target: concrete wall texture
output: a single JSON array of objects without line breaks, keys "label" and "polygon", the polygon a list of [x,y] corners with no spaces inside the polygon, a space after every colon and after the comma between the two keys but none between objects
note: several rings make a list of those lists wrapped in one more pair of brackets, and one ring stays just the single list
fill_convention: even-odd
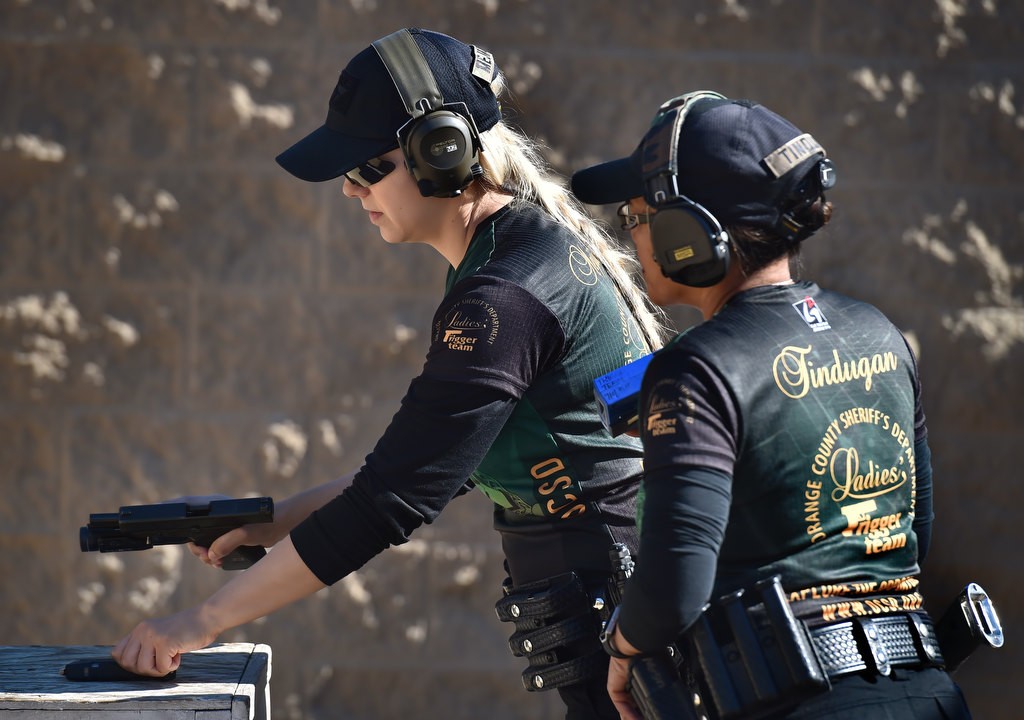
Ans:
[{"label": "concrete wall texture", "polygon": [[[288,176],[272,162],[275,154],[321,121],[340,67],[369,42],[404,25],[439,29],[490,49],[512,82],[511,119],[547,144],[547,158],[561,173],[631,151],[660,100],[684,91],[705,88],[764,102],[817,136],[839,168],[835,222],[805,248],[805,277],[878,304],[912,339],[919,350],[935,465],[937,523],[923,588],[936,614],[968,580],[978,581],[994,595],[1008,630],[1008,647],[975,655],[956,675],[980,718],[1019,718],[1023,710],[1020,580],[1024,366],[1024,102],[1024,3],[1008,0],[636,0],[447,0],[0,0],[0,488],[0,644],[112,644],[139,619],[180,609],[217,588],[226,576],[192,561],[180,547],[117,555],[81,554],[76,535],[90,513],[192,493],[287,495],[359,466],[420,366],[445,267],[428,247],[387,247],[336,183],[309,186]],[[525,693],[492,606],[504,573],[484,497],[456,500],[437,523],[336,586],[262,621],[226,633],[221,640],[270,643],[274,650],[273,713],[278,718],[559,718],[554,696]]]}]

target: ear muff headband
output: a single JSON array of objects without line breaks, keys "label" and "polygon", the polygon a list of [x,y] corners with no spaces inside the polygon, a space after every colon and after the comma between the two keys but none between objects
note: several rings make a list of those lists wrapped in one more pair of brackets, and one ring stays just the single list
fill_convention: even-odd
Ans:
[{"label": "ear muff headband", "polygon": [[723,95],[709,91],[697,91],[674,99],[662,105],[655,122],[655,132],[646,139],[642,153],[645,200],[657,210],[650,223],[652,244],[656,261],[666,277],[685,285],[696,287],[708,287],[720,281],[728,270],[730,257],[728,235],[719,222],[708,210],[680,193],[678,187],[678,141],[687,113],[695,101],[708,99],[728,101]]},{"label": "ear muff headband", "polygon": [[426,197],[455,197],[482,172],[478,157],[480,149],[479,136],[472,117],[464,103],[446,104],[428,64],[414,37],[405,28],[372,43],[394,82],[410,119],[397,132],[397,138],[410,172],[416,181],[421,194]]}]

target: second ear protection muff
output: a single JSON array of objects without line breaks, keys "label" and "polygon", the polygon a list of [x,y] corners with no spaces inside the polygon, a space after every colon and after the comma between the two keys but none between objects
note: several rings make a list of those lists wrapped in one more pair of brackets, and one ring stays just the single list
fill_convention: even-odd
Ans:
[{"label": "second ear protection muff", "polygon": [[483,172],[479,162],[480,145],[478,131],[465,103],[446,104],[428,64],[414,37],[407,29],[402,29],[372,43],[395,83],[410,119],[397,133],[399,146],[422,195],[426,197],[455,197]]},{"label": "second ear protection muff", "polygon": [[651,217],[650,230],[655,259],[665,276],[681,284],[693,287],[709,287],[723,279],[730,265],[729,236],[717,219],[705,208],[680,193],[678,187],[678,141],[680,132],[689,109],[695,101],[708,99],[728,101],[723,95],[709,91],[697,91],[672,100],[662,106],[654,134],[648,137],[643,146],[643,173],[646,201],[658,211]]},{"label": "second ear protection muff", "polygon": [[824,201],[825,193],[835,186],[837,176],[834,164],[830,159],[824,156],[824,150],[818,145],[822,155],[813,168],[787,199],[790,205],[789,210],[781,215],[776,230],[779,235],[790,242],[802,241],[819,228],[806,226],[797,220],[798,216],[820,198]]}]

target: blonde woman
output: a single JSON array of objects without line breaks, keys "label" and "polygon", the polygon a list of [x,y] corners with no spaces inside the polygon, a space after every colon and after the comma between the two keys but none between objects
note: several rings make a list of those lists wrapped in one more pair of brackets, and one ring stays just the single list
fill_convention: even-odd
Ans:
[{"label": "blonde woman", "polygon": [[661,320],[635,282],[635,260],[621,251],[541,163],[535,145],[502,122],[498,98],[503,82],[489,53],[445,35],[411,28],[373,42],[348,63],[331,96],[326,123],[280,155],[277,161],[293,175],[312,183],[342,178],[341,193],[359,204],[388,244],[425,243],[437,250],[450,266],[443,297],[432,322],[432,340],[421,375],[413,379],[396,415],[359,471],[278,502],[274,524],[247,526],[224,535],[208,550],[192,547],[199,557],[213,566],[238,545],[274,545],[276,550],[199,605],[171,617],[142,623],[116,645],[113,656],[128,670],[159,676],[178,666],[181,653],[207,645],[225,630],[270,613],[343,578],[389,546],[404,543],[418,526],[433,520],[454,497],[475,486],[493,501],[494,526],[501,536],[509,576],[506,597],[571,598],[553,610],[534,609],[517,624],[512,644],[530,663],[522,678],[530,690],[558,688],[571,718],[618,717],[605,691],[608,661],[597,640],[603,618],[593,607],[612,570],[608,552],[615,542],[637,549],[634,513],[643,450],[633,438],[611,435],[602,425],[593,394],[593,379],[650,352],[660,344]]}]

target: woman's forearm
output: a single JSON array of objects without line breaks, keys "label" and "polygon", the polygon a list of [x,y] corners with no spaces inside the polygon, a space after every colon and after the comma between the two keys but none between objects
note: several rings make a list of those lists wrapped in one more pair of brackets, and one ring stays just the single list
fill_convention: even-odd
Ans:
[{"label": "woman's forearm", "polygon": [[325,586],[308,568],[297,553],[289,538],[285,537],[260,561],[223,586],[198,608],[218,634],[226,630],[265,616],[293,602],[313,594]]}]

